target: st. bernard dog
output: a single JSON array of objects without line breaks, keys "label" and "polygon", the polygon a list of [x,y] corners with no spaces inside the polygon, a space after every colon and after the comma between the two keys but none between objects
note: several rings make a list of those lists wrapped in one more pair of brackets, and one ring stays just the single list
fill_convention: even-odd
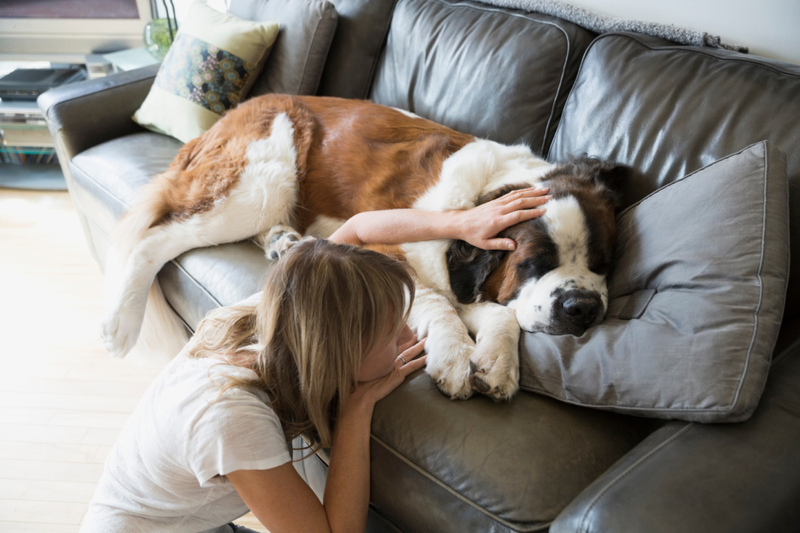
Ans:
[{"label": "st. bernard dog", "polygon": [[153,178],[120,225],[119,236],[107,263],[107,313],[103,326],[104,346],[118,357],[130,351],[139,336],[148,290],[157,272],[167,261],[190,249],[252,238],[270,254],[277,241],[295,240],[294,233],[327,238],[349,217],[363,211],[408,208],[431,210],[467,209],[512,190],[538,184],[552,189],[545,216],[513,226],[501,234],[517,242],[515,251],[483,251],[462,242],[440,240],[374,248],[409,262],[416,270],[416,297],[409,324],[420,338],[426,336],[427,370],[442,392],[452,398],[467,398],[476,390],[498,401],[510,398],[518,389],[518,346],[520,330],[579,335],[603,318],[607,305],[606,275],[611,265],[615,230],[614,216],[617,167],[586,158],[556,167],[533,154],[528,146],[508,146],[460,133],[407,112],[366,102],[333,98],[268,95],[250,99],[226,114],[208,131],[184,146],[166,172]]}]

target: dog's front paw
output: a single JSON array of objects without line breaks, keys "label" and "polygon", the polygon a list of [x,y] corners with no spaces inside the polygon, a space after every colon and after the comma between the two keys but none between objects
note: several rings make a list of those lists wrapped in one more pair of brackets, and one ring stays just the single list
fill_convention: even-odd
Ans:
[{"label": "dog's front paw", "polygon": [[470,371],[469,362],[474,346],[468,345],[449,346],[445,354],[438,350],[427,355],[426,371],[435,382],[440,391],[452,399],[466,399],[473,395],[473,389],[470,383]]},{"label": "dog's front paw", "polygon": [[483,350],[479,347],[469,361],[469,381],[472,388],[476,391],[488,396],[497,402],[509,400],[519,389],[518,353],[502,353],[493,355]]},{"label": "dog's front paw", "polygon": [[279,225],[272,228],[269,232],[266,240],[267,246],[265,252],[268,259],[275,261],[279,260],[281,256],[299,241],[302,236],[291,227]]}]

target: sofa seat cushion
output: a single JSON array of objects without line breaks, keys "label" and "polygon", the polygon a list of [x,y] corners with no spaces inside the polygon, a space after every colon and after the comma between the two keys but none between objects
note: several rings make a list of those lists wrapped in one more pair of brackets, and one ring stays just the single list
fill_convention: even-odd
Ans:
[{"label": "sofa seat cushion", "polygon": [[791,267],[785,319],[790,320],[800,315],[800,149],[800,129],[797,125],[800,108],[800,66],[723,50],[681,46],[658,39],[637,34],[604,34],[596,39],[587,51],[568,101],[547,159],[559,161],[580,153],[611,159],[631,166],[642,173],[628,188],[627,204],[634,203],[663,185],[760,141],[767,140],[785,152],[789,186]]},{"label": "sofa seat cushion", "polygon": [[541,531],[592,481],[662,423],[650,419],[630,417],[576,407],[534,394],[521,392],[509,402],[495,403],[481,395],[465,401],[453,401],[441,394],[428,375],[421,371],[409,378],[394,392],[377,404],[373,419],[371,453],[371,501],[376,510],[404,531],[430,531],[439,533],[473,531]]},{"label": "sofa seat cushion", "polygon": [[566,21],[539,14],[498,8],[479,3],[444,0],[401,0],[395,8],[384,53],[378,65],[370,99],[377,103],[404,109],[459,131],[507,144],[520,142],[530,145],[534,151],[545,153],[554,132],[582,56],[595,34]]}]

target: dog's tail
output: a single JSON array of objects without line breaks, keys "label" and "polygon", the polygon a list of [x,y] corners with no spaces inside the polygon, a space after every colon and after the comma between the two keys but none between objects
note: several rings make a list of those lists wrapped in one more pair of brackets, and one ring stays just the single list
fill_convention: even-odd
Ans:
[{"label": "dog's tail", "polygon": [[[178,171],[168,171],[155,177],[140,189],[136,200],[128,212],[124,215],[116,229],[106,257],[104,268],[104,299],[107,319],[120,300],[127,276],[131,276],[133,272],[127,272],[130,255],[149,229],[165,221],[170,213],[174,212],[174,206],[171,200],[170,191],[173,179],[177,177]],[[174,350],[175,345],[187,342],[183,324],[167,303],[156,279],[150,290],[141,335],[146,339],[139,343],[148,351],[165,344],[166,340],[177,335],[180,341],[170,343],[166,342],[168,352],[174,356],[179,350]]]},{"label": "dog's tail", "polygon": [[164,364],[176,356],[189,341],[189,332],[182,321],[166,300],[157,278],[150,287],[143,321],[139,337],[135,345],[125,358],[138,363],[153,363]]}]

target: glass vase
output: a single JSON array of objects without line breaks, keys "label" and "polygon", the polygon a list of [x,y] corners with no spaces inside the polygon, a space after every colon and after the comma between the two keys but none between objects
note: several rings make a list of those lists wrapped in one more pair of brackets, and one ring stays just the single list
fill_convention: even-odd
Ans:
[{"label": "glass vase", "polygon": [[[149,53],[158,60],[162,61],[166,55],[174,39],[177,27],[175,19],[159,18],[152,20],[146,24],[143,35],[145,46]],[[169,25],[172,25],[172,35],[171,37]]]}]

